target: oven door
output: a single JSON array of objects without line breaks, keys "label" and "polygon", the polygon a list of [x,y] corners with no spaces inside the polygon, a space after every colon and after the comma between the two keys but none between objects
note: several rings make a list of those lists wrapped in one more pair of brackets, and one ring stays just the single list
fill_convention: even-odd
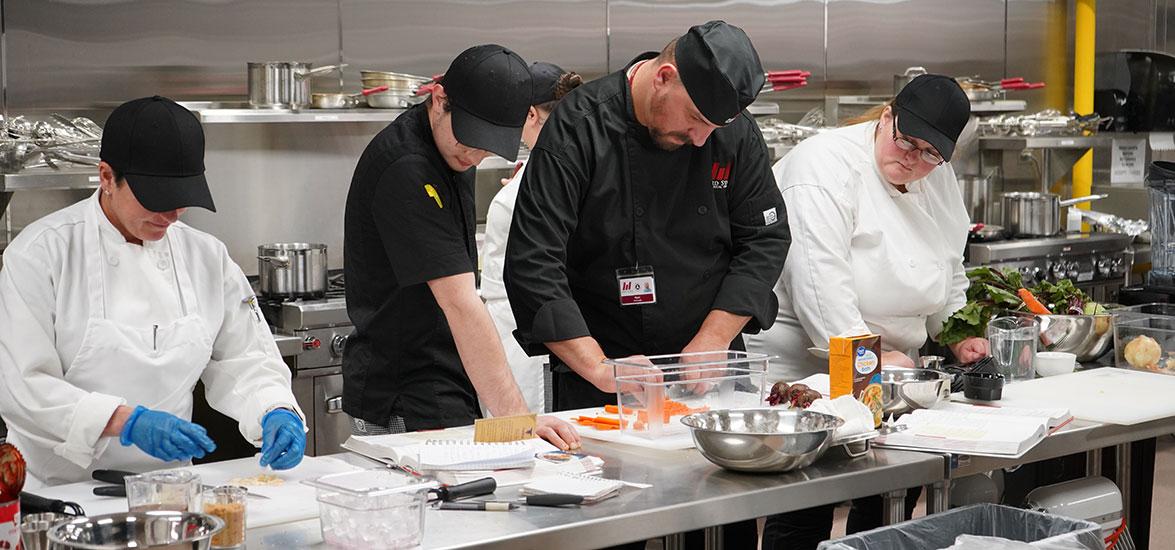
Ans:
[{"label": "oven door", "polygon": [[312,426],[314,443],[313,456],[322,456],[343,452],[341,445],[350,436],[350,419],[342,410],[343,377],[341,373],[337,372],[332,374],[313,377],[313,411],[314,419]]}]

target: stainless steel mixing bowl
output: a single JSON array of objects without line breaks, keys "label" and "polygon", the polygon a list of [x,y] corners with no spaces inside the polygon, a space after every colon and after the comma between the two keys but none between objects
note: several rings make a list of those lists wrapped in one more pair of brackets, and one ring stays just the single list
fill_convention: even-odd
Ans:
[{"label": "stainless steel mixing bowl", "polygon": [[121,513],[79,518],[55,525],[48,530],[49,548],[53,550],[75,549],[80,550],[99,550],[140,548],[187,550],[205,550],[210,548],[212,536],[224,528],[224,521],[208,514],[164,511]]},{"label": "stainless steel mixing bowl", "polygon": [[1040,322],[1040,337],[1041,351],[1067,352],[1076,354],[1078,362],[1088,362],[1096,360],[1113,347],[1113,314],[1100,314],[1098,315],[1036,315]]},{"label": "stainless steel mixing bowl", "polygon": [[696,446],[703,456],[718,466],[735,471],[762,473],[783,472],[808,466],[818,459],[827,449],[832,441],[835,430],[844,424],[843,420],[834,416],[810,411],[775,408],[756,408],[706,411],[685,416],[680,421],[690,428]]},{"label": "stainless steel mixing bowl", "polygon": [[881,376],[882,380],[882,399],[883,413],[885,417],[902,415],[916,409],[929,408],[947,399],[950,393],[951,375],[931,369],[891,367],[883,367]]}]

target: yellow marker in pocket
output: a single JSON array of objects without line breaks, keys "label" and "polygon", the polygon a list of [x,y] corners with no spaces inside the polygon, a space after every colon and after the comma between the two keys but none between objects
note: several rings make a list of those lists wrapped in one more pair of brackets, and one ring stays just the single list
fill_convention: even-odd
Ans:
[{"label": "yellow marker in pocket", "polygon": [[436,190],[431,184],[425,184],[424,188],[427,194],[435,200],[439,208],[443,208],[443,204],[438,192]]}]

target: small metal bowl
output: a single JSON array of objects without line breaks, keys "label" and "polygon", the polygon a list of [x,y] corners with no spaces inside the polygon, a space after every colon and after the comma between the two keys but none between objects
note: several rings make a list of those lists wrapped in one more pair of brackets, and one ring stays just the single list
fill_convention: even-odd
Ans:
[{"label": "small metal bowl", "polygon": [[881,375],[882,381],[882,401],[883,415],[887,417],[891,415],[898,416],[921,408],[931,408],[949,397],[952,376],[940,371],[928,369],[893,367],[883,367]]},{"label": "small metal bowl", "polygon": [[1078,362],[1090,362],[1098,359],[1113,347],[1113,314],[1107,313],[1094,315],[1064,315],[1058,314],[1036,315],[1040,322],[1040,351],[1065,352],[1076,354]]},{"label": "small metal bowl", "polygon": [[837,417],[811,411],[768,408],[717,410],[687,415],[680,421],[690,428],[696,446],[703,456],[718,466],[734,471],[758,473],[771,473],[784,472],[808,466],[824,454],[833,440],[833,433],[845,422]]},{"label": "small metal bowl", "polygon": [[163,548],[181,550],[205,550],[210,548],[212,536],[224,528],[224,521],[208,514],[170,511],[153,511],[151,512],[121,513],[79,518],[55,525],[49,529],[48,536],[51,549],[99,550],[137,548]]}]

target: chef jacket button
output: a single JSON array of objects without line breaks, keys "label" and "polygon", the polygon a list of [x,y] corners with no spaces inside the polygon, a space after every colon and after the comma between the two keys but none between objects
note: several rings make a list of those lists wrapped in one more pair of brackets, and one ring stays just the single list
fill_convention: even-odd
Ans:
[{"label": "chef jacket button", "polygon": [[708,209],[706,206],[702,205],[697,208],[697,213],[700,215],[704,215],[708,213]]},{"label": "chef jacket button", "polygon": [[168,262],[164,259],[160,259],[157,263],[156,265],[159,270],[167,270],[168,266]]},{"label": "chef jacket button", "polygon": [[112,266],[118,266],[119,264],[119,260],[117,256],[109,256],[107,259],[108,263]]},{"label": "chef jacket button", "polygon": [[911,268],[916,267],[916,262],[912,259],[911,258],[908,262],[908,263]]},{"label": "chef jacket button", "polygon": [[643,216],[644,212],[644,211],[643,207],[637,206],[634,211],[636,216],[641,217],[639,216]]}]

